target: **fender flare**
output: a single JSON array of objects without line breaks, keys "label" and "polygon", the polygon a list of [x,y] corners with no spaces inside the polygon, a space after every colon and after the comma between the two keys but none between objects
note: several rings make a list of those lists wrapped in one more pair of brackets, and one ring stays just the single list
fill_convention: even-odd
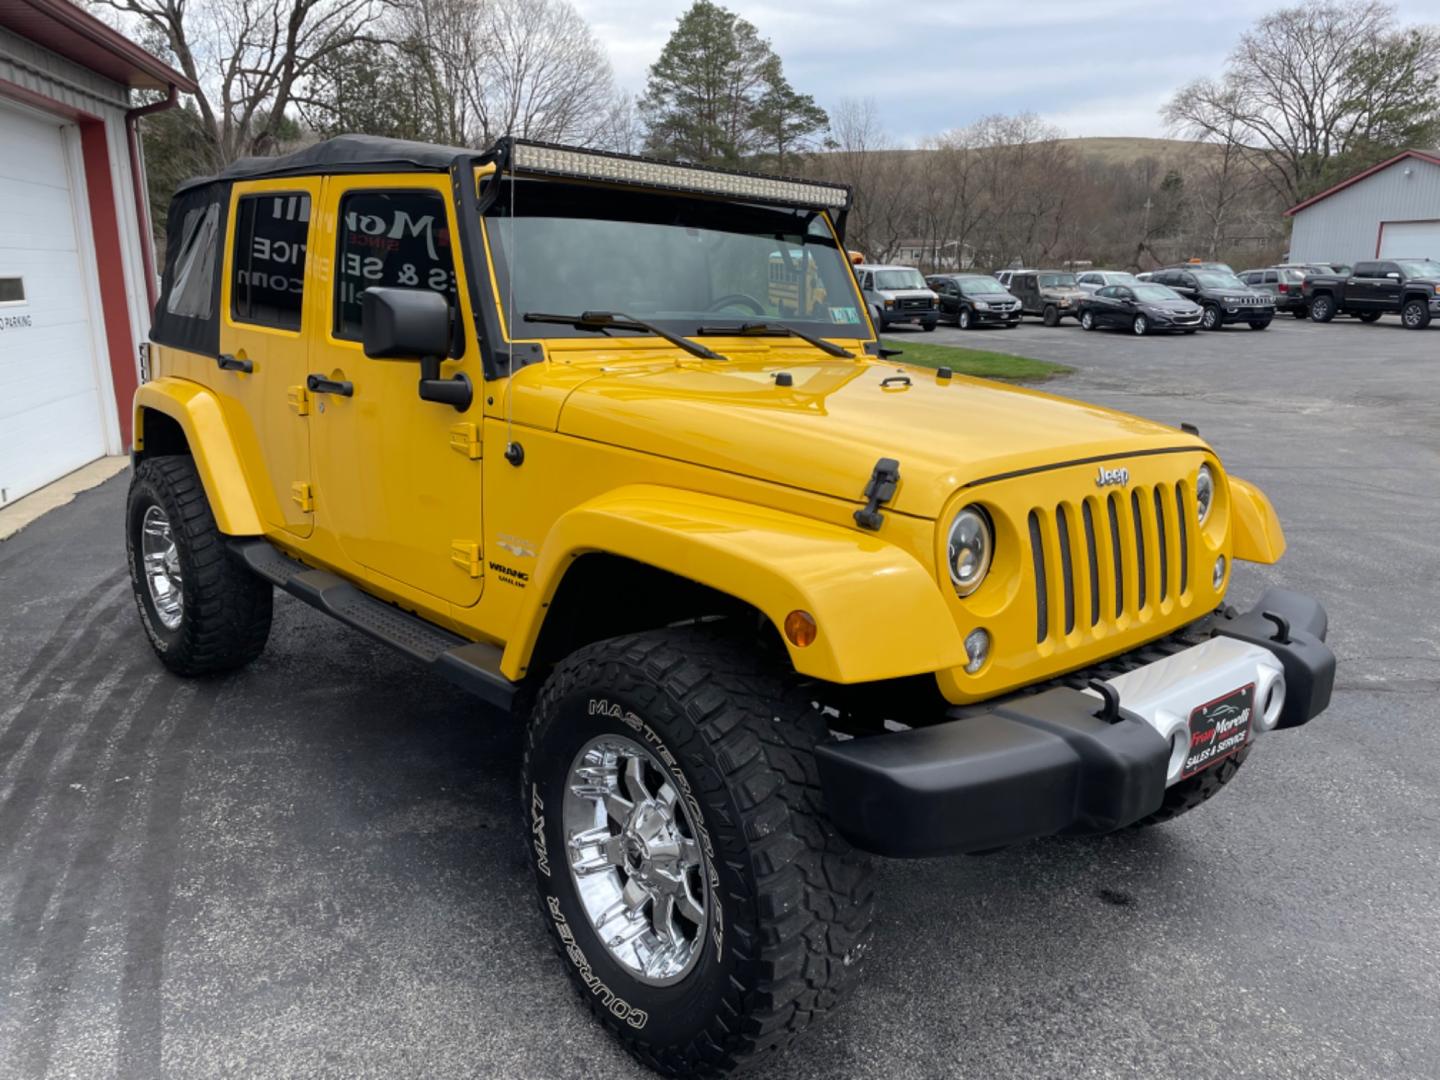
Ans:
[{"label": "fender flare", "polygon": [[209,389],[191,381],[165,376],[137,387],[134,399],[134,451],[144,453],[144,417],[147,409],[164,414],[179,424],[185,436],[220,532],[232,536],[263,535],[264,529],[218,399]]},{"label": "fender flare", "polygon": [[1286,550],[1286,542],[1279,518],[1267,496],[1255,485],[1233,476],[1228,476],[1232,522],[1233,558],[1264,564],[1276,564]]},{"label": "fender flare", "polygon": [[934,577],[911,554],[878,537],[780,511],[695,492],[649,485],[622,487],[571,509],[556,522],[540,551],[532,581],[500,667],[510,679],[522,678],[548,609],[572,560],[591,552],[616,555],[684,577],[734,597],[758,609],[780,630],[789,611],[809,611],[819,631],[814,644],[800,649],[785,641],[797,672],[836,683],[854,683],[928,673],[965,663],[963,643]]}]

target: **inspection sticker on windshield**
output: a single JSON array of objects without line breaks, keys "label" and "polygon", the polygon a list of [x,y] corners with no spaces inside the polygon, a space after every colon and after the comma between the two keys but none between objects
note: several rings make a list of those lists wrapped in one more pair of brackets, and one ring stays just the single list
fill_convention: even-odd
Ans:
[{"label": "inspection sticker on windshield", "polygon": [[1181,773],[1182,779],[1192,776],[1241,750],[1249,740],[1252,728],[1255,684],[1252,683],[1192,710],[1189,723],[1190,739],[1188,752]]},{"label": "inspection sticker on windshield", "polygon": [[851,307],[832,307],[828,309],[832,323],[845,323],[856,324],[860,321],[857,308]]}]

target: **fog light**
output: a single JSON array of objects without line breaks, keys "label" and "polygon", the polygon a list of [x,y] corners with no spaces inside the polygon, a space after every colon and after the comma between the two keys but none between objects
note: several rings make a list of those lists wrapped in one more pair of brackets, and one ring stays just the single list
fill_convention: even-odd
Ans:
[{"label": "fog light", "polygon": [[1214,590],[1219,591],[1224,584],[1226,572],[1226,561],[1225,556],[1221,555],[1217,557],[1213,570],[1212,581]]},{"label": "fog light", "polygon": [[982,668],[988,659],[991,642],[990,636],[984,628],[977,628],[969,633],[964,640],[964,645],[968,660],[963,670],[969,674],[975,674]]},{"label": "fog light", "polygon": [[794,610],[787,615],[784,622],[784,629],[787,639],[795,646],[799,648],[807,647],[815,642],[818,632],[816,621],[811,614],[802,610]]}]

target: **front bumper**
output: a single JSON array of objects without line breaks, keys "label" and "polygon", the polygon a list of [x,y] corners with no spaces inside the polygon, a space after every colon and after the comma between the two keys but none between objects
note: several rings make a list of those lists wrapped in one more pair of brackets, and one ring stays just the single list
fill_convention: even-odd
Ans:
[{"label": "front bumper", "polygon": [[934,322],[938,320],[939,311],[936,307],[926,309],[882,309],[881,316],[882,324],[886,326],[905,323],[917,323]]},{"label": "front bumper", "polygon": [[1000,324],[1020,321],[1021,310],[1017,307],[1007,311],[972,309],[972,320],[977,324]]},{"label": "front bumper", "polygon": [[1272,320],[1276,312],[1275,305],[1233,306],[1219,305],[1222,318],[1222,325]]},{"label": "front bumper", "polygon": [[1328,707],[1336,658],[1324,642],[1328,622],[1323,608],[1308,596],[1272,588],[1250,612],[1217,617],[1207,641],[1107,680],[1119,697],[1118,715],[1109,716],[1099,693],[1062,687],[1006,700],[978,714],[899,732],[823,743],[815,750],[830,817],[839,831],[860,849],[897,858],[989,850],[1047,835],[1101,834],[1129,825],[1160,808],[1166,787],[1180,779],[1190,750],[1190,713],[1226,692],[1254,683],[1254,711],[1249,738],[1275,729],[1302,725]]}]

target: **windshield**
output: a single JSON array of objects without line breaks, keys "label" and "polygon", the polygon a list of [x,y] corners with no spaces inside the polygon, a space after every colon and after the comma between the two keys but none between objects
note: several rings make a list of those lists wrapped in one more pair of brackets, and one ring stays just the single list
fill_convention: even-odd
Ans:
[{"label": "windshield", "polygon": [[922,275],[916,269],[890,269],[874,271],[875,288],[885,290],[897,290],[924,289],[928,288]]},{"label": "windshield", "polygon": [[1163,301],[1181,299],[1180,295],[1168,287],[1162,285],[1142,283],[1138,283],[1130,287],[1138,300],[1147,301]]},{"label": "windshield", "polygon": [[1236,275],[1213,271],[1198,271],[1193,274],[1200,286],[1210,288],[1233,289],[1243,289],[1247,288]]},{"label": "windshield", "polygon": [[963,292],[967,294],[985,295],[994,294],[1006,294],[1007,290],[996,279],[981,277],[962,279],[959,283]]},{"label": "windshield", "polygon": [[1406,278],[1429,278],[1440,277],[1440,264],[1430,260],[1398,260],[1397,264]]},{"label": "windshield", "polygon": [[1076,287],[1076,278],[1074,274],[1042,274],[1038,276],[1039,288],[1053,288]]},{"label": "windshield", "polygon": [[[684,196],[546,181],[516,180],[513,219],[509,212],[512,183],[507,177],[484,221],[502,308],[516,321],[511,337],[596,337],[596,330],[524,321],[527,313],[579,314],[587,311],[621,313],[687,336],[703,324],[780,320],[825,337],[867,337],[850,266],[822,215],[816,210],[767,207]],[[606,330],[627,335],[637,331]]]}]

